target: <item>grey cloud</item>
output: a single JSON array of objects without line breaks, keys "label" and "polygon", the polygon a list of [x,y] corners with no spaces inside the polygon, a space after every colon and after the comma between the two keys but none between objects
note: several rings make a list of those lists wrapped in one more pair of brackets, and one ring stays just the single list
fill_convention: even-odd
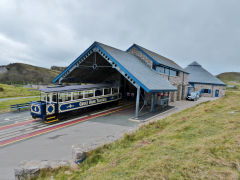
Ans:
[{"label": "grey cloud", "polygon": [[72,1],[63,0],[55,1],[8,0],[0,2],[0,64],[4,64],[12,62],[13,60],[48,67],[52,65],[67,66],[91,44],[95,40],[105,43],[124,50],[128,48],[132,43],[137,43],[175,61],[179,64],[184,67],[193,61],[197,61],[214,74],[227,71],[240,71],[240,64],[238,51],[240,43],[240,21],[238,20],[240,13],[238,9],[240,2],[236,0],[203,0],[199,1],[195,0],[175,0],[163,1],[152,0],[112,1],[109,0],[89,1],[78,0]]}]

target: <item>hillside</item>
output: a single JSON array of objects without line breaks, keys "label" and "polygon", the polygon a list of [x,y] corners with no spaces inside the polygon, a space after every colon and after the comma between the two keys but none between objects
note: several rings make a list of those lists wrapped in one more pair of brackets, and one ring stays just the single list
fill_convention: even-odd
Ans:
[{"label": "hillside", "polygon": [[238,72],[224,72],[226,73],[222,73],[218,75],[217,74],[217,78],[218,78],[225,82],[233,81],[240,82],[240,73]]},{"label": "hillside", "polygon": [[239,109],[240,103],[240,91],[228,91],[226,97],[210,102],[206,102],[172,115],[159,121],[143,126],[137,131],[132,134],[125,135],[122,139],[94,150],[87,154],[86,160],[82,163],[75,170],[67,167],[49,171],[41,171],[38,179],[133,179],[240,179],[240,128],[239,119],[240,113]]},{"label": "hillside", "polygon": [[0,83],[11,84],[29,84],[27,83],[36,84],[49,84],[60,72],[55,70],[51,70],[46,68],[39,67],[26,64],[18,63],[14,63],[8,65],[3,68],[3,66],[1,66],[0,77]]}]

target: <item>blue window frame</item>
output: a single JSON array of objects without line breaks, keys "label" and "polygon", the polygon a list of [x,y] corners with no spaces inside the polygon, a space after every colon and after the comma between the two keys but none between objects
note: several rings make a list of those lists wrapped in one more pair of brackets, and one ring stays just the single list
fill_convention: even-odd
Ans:
[{"label": "blue window frame", "polygon": [[158,66],[156,67],[156,71],[160,73],[164,73],[164,67]]},{"label": "blue window frame", "polygon": [[211,89],[203,89],[202,88],[201,93],[210,94],[211,94]]},{"label": "blue window frame", "polygon": [[173,76],[177,76],[177,71],[171,70],[170,71],[170,75]]},{"label": "blue window frame", "polygon": [[170,73],[170,69],[166,68],[165,69],[165,74],[169,75]]},{"label": "blue window frame", "polygon": [[172,70],[168,68],[160,66],[155,66],[155,68],[154,68],[156,71],[157,72],[168,75],[174,76],[178,76],[179,74],[179,72],[174,70]]}]

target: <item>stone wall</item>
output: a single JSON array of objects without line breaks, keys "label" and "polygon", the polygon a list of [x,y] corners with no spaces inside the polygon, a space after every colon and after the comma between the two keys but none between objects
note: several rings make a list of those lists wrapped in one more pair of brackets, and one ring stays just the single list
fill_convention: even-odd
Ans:
[{"label": "stone wall", "polygon": [[151,68],[153,67],[153,63],[149,58],[136,48],[134,47],[132,48],[128,51],[129,53],[138,57],[143,61],[141,62],[143,62],[148,66]]},{"label": "stone wall", "polygon": [[175,92],[171,92],[170,95],[170,102],[176,101],[176,100],[178,101],[184,99],[186,99],[187,95],[188,78],[188,74],[181,72],[179,72],[178,76],[170,76],[163,74],[158,73],[167,80],[171,82],[171,84],[177,88],[178,90]]},{"label": "stone wall", "polygon": [[211,93],[209,94],[210,93],[206,94],[208,93],[203,93],[202,96],[207,97],[215,97],[216,90],[219,90],[219,97],[225,96],[226,87],[224,86],[215,85],[201,84],[194,84],[194,87],[192,91],[201,91],[203,89],[211,89]]}]

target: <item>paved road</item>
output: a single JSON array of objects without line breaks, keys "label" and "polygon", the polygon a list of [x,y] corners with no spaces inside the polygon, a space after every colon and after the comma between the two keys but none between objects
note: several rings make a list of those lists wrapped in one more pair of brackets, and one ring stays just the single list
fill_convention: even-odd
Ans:
[{"label": "paved road", "polygon": [[[83,144],[87,146],[93,146],[100,145],[105,143],[110,142],[119,138],[126,132],[130,130],[137,129],[141,123],[137,122],[129,121],[129,120],[134,114],[134,108],[129,108],[124,110],[93,119],[71,126],[61,129],[26,140],[21,142],[6,146],[0,149],[0,179],[3,180],[14,179],[14,168],[23,160],[67,160],[71,159],[71,146],[74,144]],[[170,111],[162,115],[155,117],[155,119],[160,119],[173,113],[178,112],[184,109],[195,105],[201,102],[209,100],[214,100],[211,98],[201,98],[201,100],[194,102],[190,102],[184,101],[173,103],[176,107],[173,111]]]}]

